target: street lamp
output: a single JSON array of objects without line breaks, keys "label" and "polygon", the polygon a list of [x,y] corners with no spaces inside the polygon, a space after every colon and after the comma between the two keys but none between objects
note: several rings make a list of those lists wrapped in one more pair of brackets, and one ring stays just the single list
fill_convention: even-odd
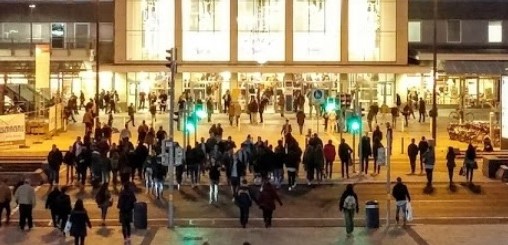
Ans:
[{"label": "street lamp", "polygon": [[33,55],[33,16],[32,18],[33,10],[36,8],[36,4],[30,3],[28,6],[30,10],[30,14],[29,18],[30,20],[30,45],[29,50],[30,48],[30,54]]}]

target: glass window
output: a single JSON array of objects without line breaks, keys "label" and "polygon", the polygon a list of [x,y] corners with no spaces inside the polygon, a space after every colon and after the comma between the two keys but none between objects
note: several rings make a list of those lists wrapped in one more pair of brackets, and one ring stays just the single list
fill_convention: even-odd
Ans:
[{"label": "glass window", "polygon": [[421,22],[419,21],[410,21],[408,24],[408,42],[421,42]]},{"label": "glass window", "polygon": [[174,47],[174,32],[175,28],[174,17],[175,10],[174,5],[174,0],[127,0],[126,27],[126,33],[127,37],[126,44],[127,60],[165,60],[166,50]]},{"label": "glass window", "polygon": [[350,61],[396,61],[396,0],[355,0],[349,2],[348,12],[349,14],[349,29],[348,27],[349,41],[348,56]]},{"label": "glass window", "polygon": [[284,61],[285,57],[285,37],[284,33],[285,27],[285,0],[239,0],[238,5],[238,61],[256,61],[259,63],[264,63],[267,61]]},{"label": "glass window", "polygon": [[54,48],[64,48],[65,46],[65,23],[52,23],[51,26],[51,47]]},{"label": "glass window", "polygon": [[15,23],[5,22],[7,23],[3,23],[2,42],[16,42],[14,43],[22,42],[26,43],[30,42],[30,24],[28,23]]},{"label": "glass window", "polygon": [[182,2],[183,39],[183,52],[182,56],[183,60],[198,61],[228,61],[230,58],[230,38],[229,34],[230,26],[230,4],[229,0],[187,0]]},{"label": "glass window", "polygon": [[293,59],[296,61],[340,61],[340,26],[341,0],[301,0],[294,2],[293,9]]},{"label": "glass window", "polygon": [[502,42],[502,21],[489,21],[488,32],[488,39],[490,43],[497,43]]},{"label": "glass window", "polygon": [[461,41],[461,21],[459,20],[448,20],[447,23],[447,42],[452,43],[462,42]]}]

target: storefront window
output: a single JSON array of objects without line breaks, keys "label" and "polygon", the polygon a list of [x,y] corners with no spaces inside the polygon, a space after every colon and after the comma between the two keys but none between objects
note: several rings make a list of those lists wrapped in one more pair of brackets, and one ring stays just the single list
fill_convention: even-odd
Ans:
[{"label": "storefront window", "polygon": [[230,15],[230,4],[229,0],[187,0],[182,2],[183,39],[183,60],[196,61],[228,61],[230,58],[230,39],[229,37],[230,23],[229,19]]},{"label": "storefront window", "polygon": [[295,61],[340,61],[340,38],[341,0],[304,0],[294,2],[293,13],[293,29],[294,33],[293,40],[293,56]]},{"label": "storefront window", "polygon": [[396,61],[396,0],[355,0],[349,2],[349,34],[349,61]]},{"label": "storefront window", "polygon": [[285,37],[284,33],[285,27],[285,0],[239,0],[238,5],[238,61],[255,61],[262,64],[268,61],[284,61],[285,55]]},{"label": "storefront window", "polygon": [[174,15],[175,10],[174,5],[174,0],[127,0],[126,28],[127,36],[126,44],[127,60],[164,60],[166,55],[166,50],[174,47],[174,32],[175,28]]},{"label": "storefront window", "polygon": [[[132,103],[137,106],[140,104],[140,97],[141,93],[144,93],[146,97],[148,94],[153,93],[158,96],[161,93],[167,90],[167,72],[128,72],[127,75],[127,102],[128,104]],[[147,107],[148,103],[144,106]]]}]

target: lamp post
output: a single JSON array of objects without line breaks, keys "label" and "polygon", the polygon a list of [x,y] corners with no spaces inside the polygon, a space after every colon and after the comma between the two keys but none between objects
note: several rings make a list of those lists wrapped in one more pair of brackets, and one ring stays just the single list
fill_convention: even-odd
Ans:
[{"label": "lamp post", "polygon": [[433,79],[432,98],[432,116],[431,114],[432,120],[432,127],[431,131],[434,142],[436,142],[437,132],[437,96],[436,92],[437,88],[437,26],[438,4],[438,0],[434,0],[433,3],[433,69],[432,74],[433,76],[432,81]]},{"label": "lamp post", "polygon": [[30,48],[29,46],[30,51],[30,55],[33,55],[33,16],[32,18],[33,11],[36,7],[36,5],[32,3],[28,5],[30,10],[30,17],[29,15],[30,23]]},{"label": "lamp post", "polygon": [[98,51],[100,50],[99,45],[100,25],[100,4],[99,0],[96,0],[96,39],[95,56],[96,76],[96,83],[95,104],[96,116],[98,119],[100,109],[99,106],[99,90],[100,78],[99,69],[100,65],[99,56],[100,52]]}]

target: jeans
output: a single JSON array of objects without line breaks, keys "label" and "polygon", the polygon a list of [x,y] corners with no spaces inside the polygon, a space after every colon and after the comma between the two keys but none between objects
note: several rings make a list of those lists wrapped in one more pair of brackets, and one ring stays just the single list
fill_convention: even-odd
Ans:
[{"label": "jeans", "polygon": [[[73,182],[74,180],[74,165],[70,164],[66,166],[66,183],[68,184]],[[70,179],[70,183],[69,181]]]},{"label": "jeans", "polygon": [[80,181],[82,185],[84,185],[86,181],[86,169],[79,171],[78,172],[78,181]]},{"label": "jeans", "polygon": [[164,185],[163,187],[164,180],[158,179],[154,179],[154,196],[155,194],[156,198],[160,198],[160,196],[162,196]]},{"label": "jeans", "polygon": [[2,215],[4,208],[6,211],[6,223],[9,223],[10,221],[11,210],[10,203],[9,201],[4,201],[6,202],[0,203],[0,227],[1,225]]},{"label": "jeans", "polygon": [[278,168],[273,170],[274,179],[276,187],[280,188],[280,187],[282,183],[282,179],[283,171],[282,167],[281,169],[279,169]]},{"label": "jeans", "polygon": [[346,160],[346,161],[341,160],[341,169],[342,177],[343,179],[345,175],[348,179],[349,177],[349,161]]},{"label": "jeans", "polygon": [[406,218],[406,213],[407,201],[397,201],[396,208],[396,218],[397,224],[399,221],[399,214],[401,210],[403,214],[403,220],[405,224]]},{"label": "jeans", "polygon": [[28,224],[28,228],[30,229],[33,227],[32,210],[32,205],[30,204],[19,204],[19,225],[22,230],[24,230],[25,224],[29,223]]},{"label": "jeans", "polygon": [[50,168],[49,174],[50,172],[49,180],[51,185],[53,185],[53,183],[54,183],[58,184],[59,182],[59,167],[58,167],[54,169],[52,168]]},{"label": "jeans", "polygon": [[448,171],[449,181],[451,184],[453,181],[453,175],[454,167],[448,167]]},{"label": "jeans", "polygon": [[415,173],[416,163],[416,158],[412,159],[412,158],[409,159],[410,163],[411,173],[413,174]]},{"label": "jeans", "polygon": [[122,232],[124,239],[129,238],[130,238],[131,234],[131,226],[130,222],[123,221],[121,224],[122,226]]},{"label": "jeans", "polygon": [[245,227],[247,225],[249,217],[249,213],[250,209],[249,207],[240,207],[240,222],[243,227]]},{"label": "jeans", "polygon": [[109,183],[110,181],[110,172],[108,171],[102,171],[101,175],[102,174],[101,178],[102,182],[103,183]]},{"label": "jeans", "polygon": [[346,233],[349,234],[350,234],[353,232],[354,228],[354,214],[355,210],[353,209],[344,209],[344,217],[346,229]]},{"label": "jeans", "polygon": [[264,208],[262,209],[264,222],[265,223],[265,227],[270,227],[272,222],[273,210]]},{"label": "jeans", "polygon": [[466,179],[468,182],[472,182],[473,176],[473,172],[475,170],[471,167],[466,167]]},{"label": "jeans", "polygon": [[333,162],[334,161],[325,161],[325,173],[327,177],[327,178],[331,179],[332,178]]},{"label": "jeans", "polygon": [[433,175],[433,169],[426,169],[428,168],[425,169],[426,173],[427,181],[427,185],[430,186],[432,185]]},{"label": "jeans", "polygon": [[218,181],[214,181],[212,179],[209,188],[209,199],[210,203],[213,202],[218,202]]},{"label": "jeans", "polygon": [[100,208],[101,208],[101,219],[104,220],[106,219],[108,208],[109,208],[108,205],[104,204],[102,204]]},{"label": "jeans", "polygon": [[198,184],[199,171],[199,167],[197,165],[195,166],[193,165],[188,167],[188,171],[190,172],[191,177],[191,181],[193,185]]},{"label": "jeans", "polygon": [[288,185],[289,187],[297,185],[296,184],[296,172],[294,171],[287,171],[288,177]]},{"label": "jeans", "polygon": [[362,156],[361,161],[361,167],[364,169],[362,169],[366,175],[368,172],[369,157],[367,156]]},{"label": "jeans", "polygon": [[85,236],[75,236],[74,243],[76,245],[84,245],[85,243]]}]

